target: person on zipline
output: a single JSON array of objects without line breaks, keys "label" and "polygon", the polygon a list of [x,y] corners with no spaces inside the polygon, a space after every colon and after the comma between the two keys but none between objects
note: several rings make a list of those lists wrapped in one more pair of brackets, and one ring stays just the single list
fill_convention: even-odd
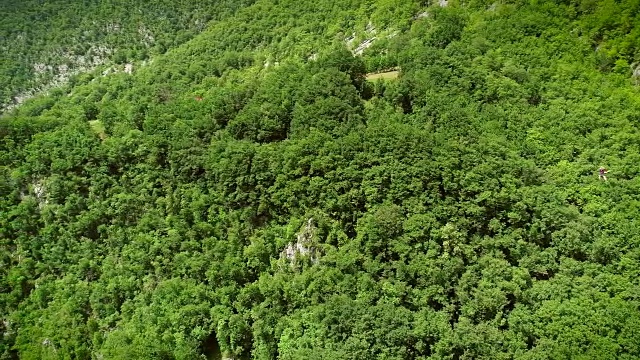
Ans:
[{"label": "person on zipline", "polygon": [[607,181],[607,178],[605,174],[607,174],[609,172],[606,168],[602,167],[600,167],[599,170],[599,179],[605,181]]}]

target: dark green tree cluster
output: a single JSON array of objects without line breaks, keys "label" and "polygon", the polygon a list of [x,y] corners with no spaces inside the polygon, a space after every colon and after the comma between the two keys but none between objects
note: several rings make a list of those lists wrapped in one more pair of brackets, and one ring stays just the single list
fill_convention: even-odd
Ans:
[{"label": "dark green tree cluster", "polygon": [[[601,51],[616,51],[615,61],[630,61],[634,30],[636,2],[616,2],[628,15],[620,21],[605,14],[610,2],[458,2],[352,1],[259,1],[210,26],[194,39],[156,57],[133,75],[121,73],[101,77],[91,73],[76,78],[73,84],[30,101],[0,119],[0,359],[635,359],[640,357],[640,228],[636,214],[640,206],[640,95],[631,73],[602,65]],[[366,73],[391,68],[401,69],[398,79],[366,81]],[[377,37],[362,56],[352,56],[351,35],[358,41]],[[597,178],[601,165],[609,170],[607,182]]]}]

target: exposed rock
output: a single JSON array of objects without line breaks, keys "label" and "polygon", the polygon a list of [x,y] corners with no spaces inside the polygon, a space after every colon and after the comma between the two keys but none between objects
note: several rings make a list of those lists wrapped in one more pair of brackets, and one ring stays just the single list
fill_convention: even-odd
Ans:
[{"label": "exposed rock", "polygon": [[[377,38],[374,36],[377,32],[377,31],[374,25],[370,22],[365,26],[365,31],[369,38],[364,40],[356,47],[351,51],[355,55],[362,55],[365,49],[369,48]],[[353,48],[354,43],[356,38],[356,33],[354,32],[349,38],[345,39],[345,42],[349,48]]]},{"label": "exposed rock", "polygon": [[46,190],[44,183],[41,179],[32,183],[33,189],[33,193],[38,203],[39,208],[41,208],[48,204],[48,202]]},{"label": "exposed rock", "polygon": [[155,42],[155,39],[151,31],[147,29],[144,25],[140,25],[138,28],[138,34],[142,37],[142,41],[145,45],[149,46]]},{"label": "exposed rock", "polygon": [[133,70],[133,64],[129,63],[126,63],[124,67],[124,72],[128,74],[132,74]]},{"label": "exposed rock", "polygon": [[35,196],[40,200],[40,199],[44,199],[45,193],[45,191],[43,183],[40,181],[33,183],[33,188]]},{"label": "exposed rock", "polygon": [[290,260],[294,260],[297,253],[298,254],[305,255],[309,254],[310,250],[303,244],[299,242],[295,243],[295,244],[291,243],[287,246],[283,252],[284,256],[288,259]]},{"label": "exposed rock", "polygon": [[632,73],[632,77],[634,80],[635,86],[640,85],[640,64],[635,63],[631,65]]},{"label": "exposed rock", "polygon": [[14,109],[27,100],[37,95],[45,94],[51,89],[61,86],[67,82],[71,76],[81,73],[93,71],[98,66],[105,64],[113,50],[103,45],[92,44],[85,55],[76,55],[68,51],[61,49],[52,52],[52,56],[62,59],[60,63],[54,64],[34,63],[33,66],[36,77],[34,87],[18,94],[14,95],[10,103],[0,104],[0,113]]},{"label": "exposed rock", "polygon": [[345,42],[348,47],[352,47],[353,44],[355,40],[356,36],[355,31],[351,36],[345,39]]},{"label": "exposed rock", "polygon": [[413,20],[417,20],[419,19],[426,18],[430,17],[430,15],[428,11],[424,11],[424,12],[419,13],[413,16]]},{"label": "exposed rock", "polygon": [[0,325],[0,329],[2,329],[2,333],[3,337],[9,336],[12,332],[11,326],[11,322],[9,320],[3,319]]},{"label": "exposed rock", "polygon": [[120,24],[116,23],[111,23],[107,24],[105,29],[107,33],[113,33],[118,32],[122,29],[121,28]]},{"label": "exposed rock", "polygon": [[376,33],[376,29],[374,25],[369,21],[365,29],[365,31],[369,34],[374,34]]},{"label": "exposed rock", "polygon": [[400,32],[396,30],[392,32],[387,35],[387,38],[390,39],[396,37],[399,33]]},{"label": "exposed rock", "polygon": [[448,0],[439,0],[438,3],[438,4],[440,7],[444,7],[448,6]]},{"label": "exposed rock", "polygon": [[289,243],[286,248],[282,252],[280,258],[286,258],[292,265],[298,256],[309,256],[312,262],[313,263],[317,263],[319,255],[317,249],[313,246],[313,242],[316,232],[316,228],[313,223],[313,219],[310,218],[303,229],[298,234],[296,243]]},{"label": "exposed rock", "polygon": [[43,63],[36,63],[33,65],[34,71],[36,74],[40,74],[44,73],[47,69],[47,65]]},{"label": "exposed rock", "polygon": [[200,19],[196,19],[194,22],[194,24],[198,32],[202,31],[206,26],[206,22],[204,20]]},{"label": "exposed rock", "polygon": [[356,55],[362,55],[364,51],[365,50],[373,45],[373,43],[376,39],[376,37],[372,37],[374,38],[364,40],[363,42],[358,45],[358,47],[352,52]]}]

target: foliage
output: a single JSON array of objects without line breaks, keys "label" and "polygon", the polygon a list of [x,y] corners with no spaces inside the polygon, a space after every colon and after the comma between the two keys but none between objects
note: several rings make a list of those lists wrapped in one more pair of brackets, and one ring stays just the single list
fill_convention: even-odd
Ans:
[{"label": "foliage", "polygon": [[[60,88],[26,102],[0,119],[0,359],[200,359],[204,358],[309,359],[446,359],[639,358],[640,228],[636,214],[640,206],[640,98],[629,67],[634,61],[638,1],[449,2],[447,6],[416,1],[256,1],[252,3],[202,2],[196,4],[159,2],[147,16],[126,9],[152,5],[119,3],[112,8],[89,1],[86,10],[50,2],[44,8],[62,10],[61,16],[44,18],[31,1],[8,9],[38,28],[47,25],[57,30],[17,49],[33,60],[52,48],[83,43],[67,35],[86,30],[100,38],[100,28],[116,14],[129,37],[111,38],[122,50],[111,61],[130,61],[129,51],[147,51],[148,63],[130,74],[87,72]],[[136,46],[135,26],[152,26],[163,51]],[[2,78],[3,96],[24,90],[31,81],[27,73]],[[398,80],[364,81],[367,72],[398,67]],[[360,42],[376,37],[360,57],[351,55]],[[212,20],[198,30],[182,18]],[[598,167],[609,168],[608,182],[598,180]]]}]

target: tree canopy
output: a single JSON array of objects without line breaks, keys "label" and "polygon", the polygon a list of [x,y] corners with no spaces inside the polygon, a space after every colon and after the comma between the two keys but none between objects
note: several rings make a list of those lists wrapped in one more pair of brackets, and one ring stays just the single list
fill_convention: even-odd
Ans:
[{"label": "tree canopy", "polygon": [[[282,0],[173,2],[156,0],[144,2],[118,1],[28,1],[3,4],[0,25],[0,102],[5,105],[0,118],[0,359],[640,359],[640,122],[640,1],[550,1],[437,1],[362,0],[336,1]],[[366,74],[396,70],[399,76],[366,81]],[[92,51],[101,61],[81,65]],[[30,94],[20,105],[10,99],[20,94]],[[606,181],[598,176],[600,166],[608,170]]]}]

